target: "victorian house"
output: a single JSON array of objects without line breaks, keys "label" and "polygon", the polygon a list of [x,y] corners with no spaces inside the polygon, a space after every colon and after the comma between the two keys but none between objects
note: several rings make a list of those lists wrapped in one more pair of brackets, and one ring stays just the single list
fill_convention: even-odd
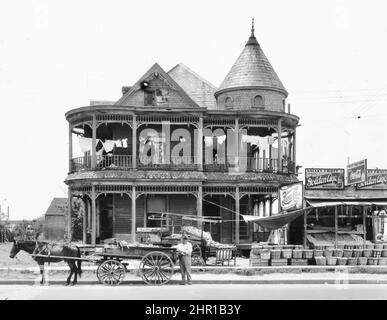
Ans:
[{"label": "victorian house", "polygon": [[[280,186],[297,182],[296,169],[296,130],[299,118],[286,109],[286,100],[288,93],[261,48],[252,29],[251,34],[240,55],[219,87],[213,85],[181,63],[167,72],[156,62],[134,85],[122,87],[122,95],[117,102],[96,103],[71,110],[65,114],[69,125],[69,172],[65,182],[68,186],[70,202],[73,196],[82,197],[86,208],[83,227],[83,241],[93,244],[101,242],[106,238],[125,237],[135,240],[137,228],[159,226],[161,222],[150,218],[156,211],[190,215],[219,217],[220,223],[203,226],[210,231],[214,240],[224,243],[234,243],[241,247],[254,241],[265,241],[268,235],[267,230],[245,223],[239,214],[269,216],[277,213],[277,194]],[[184,219],[174,216],[165,221],[178,232]],[[74,143],[80,143],[81,155],[74,157]],[[72,227],[68,224],[69,234]]]}]

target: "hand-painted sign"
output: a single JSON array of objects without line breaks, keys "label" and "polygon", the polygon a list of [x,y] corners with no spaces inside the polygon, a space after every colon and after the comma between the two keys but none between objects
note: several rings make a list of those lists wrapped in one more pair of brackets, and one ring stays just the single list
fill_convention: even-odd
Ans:
[{"label": "hand-painted sign", "polygon": [[356,185],[357,190],[358,189],[387,189],[387,170],[385,169],[368,169],[367,172],[367,180]]},{"label": "hand-painted sign", "polygon": [[279,189],[279,197],[280,211],[290,211],[295,210],[302,209],[303,205],[303,186],[302,182],[301,182],[290,185],[284,186]]},{"label": "hand-painted sign", "polygon": [[360,161],[347,165],[347,184],[350,185],[366,182],[367,178],[367,160],[365,159],[361,161]]},{"label": "hand-painted sign", "polygon": [[344,169],[317,168],[305,168],[305,189],[344,189]]}]

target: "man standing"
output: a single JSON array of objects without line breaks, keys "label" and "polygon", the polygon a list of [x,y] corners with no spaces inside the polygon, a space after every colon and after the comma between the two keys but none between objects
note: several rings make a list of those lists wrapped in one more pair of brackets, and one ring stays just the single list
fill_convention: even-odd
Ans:
[{"label": "man standing", "polygon": [[188,286],[192,284],[191,273],[191,263],[192,245],[189,241],[188,243],[188,237],[185,235],[183,235],[181,243],[177,245],[176,250],[177,248],[177,253],[179,258],[179,262],[182,278],[182,285],[186,284],[186,277],[187,279]]}]

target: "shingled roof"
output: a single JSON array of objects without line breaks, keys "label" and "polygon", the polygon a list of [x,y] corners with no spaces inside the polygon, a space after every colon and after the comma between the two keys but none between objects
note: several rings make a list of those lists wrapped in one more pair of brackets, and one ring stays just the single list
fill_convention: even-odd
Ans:
[{"label": "shingled roof", "polygon": [[63,216],[66,214],[68,206],[68,199],[66,198],[53,198],[53,199],[50,205],[45,214],[46,215],[56,215]]},{"label": "shingled roof", "polygon": [[250,37],[244,49],[218,89],[217,94],[224,90],[245,87],[259,87],[268,88],[280,91],[287,95],[287,91],[262,50],[254,34],[254,28],[252,28]]},{"label": "shingled roof", "polygon": [[200,107],[211,109],[216,109],[216,101],[214,95],[217,88],[212,84],[197,74],[185,65],[179,62],[175,67],[171,69],[168,73],[184,90]]}]

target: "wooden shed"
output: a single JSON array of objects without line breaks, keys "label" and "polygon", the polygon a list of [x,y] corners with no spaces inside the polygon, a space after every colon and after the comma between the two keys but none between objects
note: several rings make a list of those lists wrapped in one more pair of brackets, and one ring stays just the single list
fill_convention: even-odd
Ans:
[{"label": "wooden shed", "polygon": [[45,214],[44,231],[44,235],[45,239],[50,240],[60,240],[64,239],[67,213],[68,207],[68,198],[53,198],[51,203]]}]

